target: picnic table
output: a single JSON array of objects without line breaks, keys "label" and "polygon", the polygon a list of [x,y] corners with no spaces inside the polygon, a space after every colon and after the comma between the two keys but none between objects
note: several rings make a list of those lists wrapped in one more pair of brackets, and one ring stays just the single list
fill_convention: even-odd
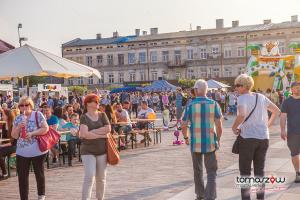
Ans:
[{"label": "picnic table", "polygon": [[11,139],[3,138],[1,139],[0,140],[0,144],[4,143],[5,142],[9,142],[10,140]]}]

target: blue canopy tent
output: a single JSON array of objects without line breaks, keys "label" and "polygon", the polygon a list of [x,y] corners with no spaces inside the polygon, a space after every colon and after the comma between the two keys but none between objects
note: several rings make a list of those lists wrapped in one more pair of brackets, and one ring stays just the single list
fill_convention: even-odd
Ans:
[{"label": "blue canopy tent", "polygon": [[171,91],[175,91],[177,87],[171,84],[165,80],[157,80],[159,81],[154,81],[151,86],[144,87],[142,91],[145,92],[162,92]]},{"label": "blue canopy tent", "polygon": [[208,87],[210,89],[214,89],[218,88],[216,89],[223,88],[229,88],[230,86],[214,80],[211,79],[207,81]]},{"label": "blue canopy tent", "polygon": [[109,93],[114,93],[127,92],[131,92],[142,91],[142,88],[138,87],[123,87],[121,88],[116,88],[110,91],[112,92]]}]

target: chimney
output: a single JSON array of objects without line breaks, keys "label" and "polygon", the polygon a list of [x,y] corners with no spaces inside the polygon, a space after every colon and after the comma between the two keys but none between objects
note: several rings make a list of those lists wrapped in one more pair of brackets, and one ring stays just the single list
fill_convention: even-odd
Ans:
[{"label": "chimney", "polygon": [[236,21],[232,21],[232,27],[234,28],[239,26],[239,21],[237,19]]},{"label": "chimney", "polygon": [[224,19],[216,19],[216,29],[220,29],[224,28]]},{"label": "chimney", "polygon": [[263,20],[263,24],[271,24],[271,19],[265,19],[267,20]]},{"label": "chimney", "polygon": [[151,35],[155,35],[158,34],[158,28],[150,28],[150,33]]},{"label": "chimney", "polygon": [[298,22],[298,15],[294,15],[292,16],[291,17],[291,22]]},{"label": "chimney", "polygon": [[196,29],[197,30],[201,30],[201,26],[197,26]]},{"label": "chimney", "polygon": [[117,31],[116,31],[114,32],[113,33],[113,38],[115,38],[119,37],[119,35]]},{"label": "chimney", "polygon": [[140,36],[140,29],[135,29],[135,36],[138,37]]},{"label": "chimney", "polygon": [[96,34],[96,39],[100,40],[101,39],[102,39],[101,33],[97,33],[99,34]]},{"label": "chimney", "polygon": [[147,35],[147,31],[143,31],[143,34],[144,36]]}]

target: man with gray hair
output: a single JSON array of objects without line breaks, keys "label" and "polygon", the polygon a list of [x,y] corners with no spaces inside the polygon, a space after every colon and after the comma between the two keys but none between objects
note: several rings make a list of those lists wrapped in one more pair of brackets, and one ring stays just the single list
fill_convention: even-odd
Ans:
[{"label": "man with gray hair", "polygon": [[[197,196],[195,200],[212,200],[216,199],[216,178],[217,166],[216,151],[219,147],[220,140],[222,133],[222,113],[218,104],[214,100],[210,99],[206,96],[208,86],[206,81],[200,79],[194,84],[194,89],[196,97],[188,106],[184,115],[182,129],[185,142],[188,146],[190,143],[194,172],[195,192]],[[204,187],[203,172],[203,156],[207,174],[207,183],[206,188]],[[190,140],[187,133],[187,132],[188,123],[190,126]]]}]

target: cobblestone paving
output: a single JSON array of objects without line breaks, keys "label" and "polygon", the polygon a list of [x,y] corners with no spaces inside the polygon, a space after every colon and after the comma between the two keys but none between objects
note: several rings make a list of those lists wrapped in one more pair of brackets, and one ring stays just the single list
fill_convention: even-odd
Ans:
[{"label": "cobblestone paving", "polygon": [[[110,200],[160,200],[167,199],[188,188],[193,185],[193,175],[191,158],[188,147],[184,145],[178,146],[173,146],[172,142],[174,138],[173,131],[163,132],[162,143],[157,145],[152,145],[146,148],[142,147],[132,150],[121,151],[121,164],[115,167],[109,166],[107,174],[107,183],[105,199]],[[76,163],[74,167],[63,167],[46,170],[46,191],[47,199],[55,200],[58,199],[73,200],[80,199],[81,195],[81,186],[83,178],[83,167],[80,163]],[[218,151],[219,169],[224,169],[234,164],[237,160],[237,156],[231,153],[231,147],[235,138],[231,132],[231,128],[233,117],[223,123],[225,127],[220,150]],[[18,192],[18,187],[17,176],[4,181],[0,181],[0,200],[13,199],[19,199]],[[36,194],[36,188],[33,173],[30,174],[30,199],[37,199]],[[274,130],[279,131],[278,126]]]}]

